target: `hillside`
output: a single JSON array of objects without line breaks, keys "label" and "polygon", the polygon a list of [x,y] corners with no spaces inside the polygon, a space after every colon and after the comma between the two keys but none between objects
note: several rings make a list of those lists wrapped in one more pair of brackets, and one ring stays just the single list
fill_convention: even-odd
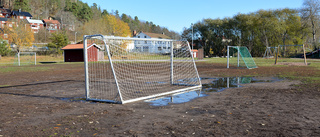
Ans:
[{"label": "hillside", "polygon": [[[101,9],[100,6],[95,3],[93,5],[89,5],[86,3],[84,3],[80,0],[0,0],[0,3],[2,7],[14,10],[19,10],[26,11],[31,13],[34,19],[46,19],[50,17],[57,20],[62,24],[74,24],[76,28],[75,29],[79,37],[82,35],[83,25],[93,20],[98,20],[102,18],[106,15],[110,15],[114,16],[124,22],[128,24],[132,33],[133,30],[140,31],[156,33],[164,33],[169,37],[178,39],[180,36],[177,32],[171,31],[166,28],[159,25],[155,24],[151,21],[145,21],[139,20],[138,16],[132,17],[126,14],[119,15],[118,9],[113,12],[108,11],[105,9]],[[69,38],[72,40],[72,37]]]}]

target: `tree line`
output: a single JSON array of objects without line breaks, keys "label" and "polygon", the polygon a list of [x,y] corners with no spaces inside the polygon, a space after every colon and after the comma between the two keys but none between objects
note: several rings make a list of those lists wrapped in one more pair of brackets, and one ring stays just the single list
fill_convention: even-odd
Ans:
[{"label": "tree line", "polygon": [[[262,56],[266,49],[266,47],[275,47],[279,45],[290,45],[307,44],[308,48],[315,49],[319,48],[319,23],[320,19],[319,14],[320,9],[319,0],[305,0],[301,9],[290,9],[288,8],[272,10],[260,10],[252,13],[244,14],[240,13],[230,18],[204,19],[194,24],[194,26],[189,28],[185,28],[182,34],[182,38],[188,39],[189,42],[194,37],[196,45],[201,45],[204,49],[205,55],[210,56],[226,56],[227,45],[238,46],[246,46],[253,56]],[[192,28],[194,32],[192,37]],[[296,50],[295,48],[290,50]],[[289,48],[284,51],[291,49]]]}]

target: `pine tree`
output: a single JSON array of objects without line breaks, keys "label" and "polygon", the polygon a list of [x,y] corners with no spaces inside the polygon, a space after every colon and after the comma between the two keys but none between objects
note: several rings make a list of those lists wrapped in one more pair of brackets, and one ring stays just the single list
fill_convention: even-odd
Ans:
[{"label": "pine tree", "polygon": [[15,7],[13,9],[17,11],[20,10],[26,12],[30,12],[31,10],[29,3],[29,0],[15,0],[14,3],[13,7]]}]

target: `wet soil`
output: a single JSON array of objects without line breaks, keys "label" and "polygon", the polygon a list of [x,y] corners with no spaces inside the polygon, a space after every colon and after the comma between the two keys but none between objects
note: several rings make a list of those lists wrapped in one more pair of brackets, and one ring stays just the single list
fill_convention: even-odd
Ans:
[{"label": "wet soil", "polygon": [[[208,96],[195,99],[189,102],[164,106],[154,106],[142,101],[123,105],[106,103],[85,101],[83,64],[47,64],[42,66],[53,68],[52,69],[34,72],[20,72],[0,73],[0,137],[15,136],[320,136],[320,88],[319,83],[306,84],[302,81],[286,80],[270,83],[254,83],[243,85],[243,87],[226,89],[222,92],[207,92]],[[198,61],[197,67],[201,77],[254,76],[265,78],[275,77],[293,72],[299,76],[319,76],[318,70],[310,67],[291,66],[261,67],[252,70],[234,68],[226,69],[225,64],[210,64]]]}]

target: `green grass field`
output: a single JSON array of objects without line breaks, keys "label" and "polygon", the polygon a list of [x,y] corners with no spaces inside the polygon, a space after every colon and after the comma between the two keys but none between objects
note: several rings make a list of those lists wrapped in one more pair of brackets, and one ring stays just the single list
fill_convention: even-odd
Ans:
[{"label": "green grass field", "polygon": [[[313,71],[311,72],[316,74],[308,74],[310,69],[313,70],[320,70],[320,59],[308,59],[307,62],[311,64],[307,66],[298,66],[278,65],[274,65],[275,60],[273,59],[254,58],[254,60],[259,70],[259,67],[266,67],[272,69],[283,68],[281,69],[288,67],[293,67],[297,70],[302,70],[298,72],[294,71],[281,71],[281,73],[274,72],[278,76],[280,77],[293,79],[302,80],[305,82],[311,82],[309,83],[319,82],[320,84],[320,71]],[[78,62],[70,63],[63,62],[63,57],[61,56],[57,57],[49,56],[37,56],[37,64],[36,66],[32,65],[24,66],[14,66],[13,63],[14,57],[2,57],[0,61],[0,73],[24,72],[47,71],[49,71],[55,69],[59,69],[59,65],[57,64],[81,65],[84,63],[82,62]],[[216,64],[227,64],[227,58],[205,58],[205,59],[198,62],[201,62],[211,64],[211,63]],[[281,58],[278,62],[298,62],[303,63],[304,61],[305,60],[301,59]],[[234,64],[238,63],[236,62],[236,58],[234,58],[230,60],[230,64],[236,65]],[[39,62],[56,62],[51,65],[46,65]],[[254,74],[249,74],[251,75],[260,76],[259,72]],[[306,75],[301,75],[302,73]]]}]

